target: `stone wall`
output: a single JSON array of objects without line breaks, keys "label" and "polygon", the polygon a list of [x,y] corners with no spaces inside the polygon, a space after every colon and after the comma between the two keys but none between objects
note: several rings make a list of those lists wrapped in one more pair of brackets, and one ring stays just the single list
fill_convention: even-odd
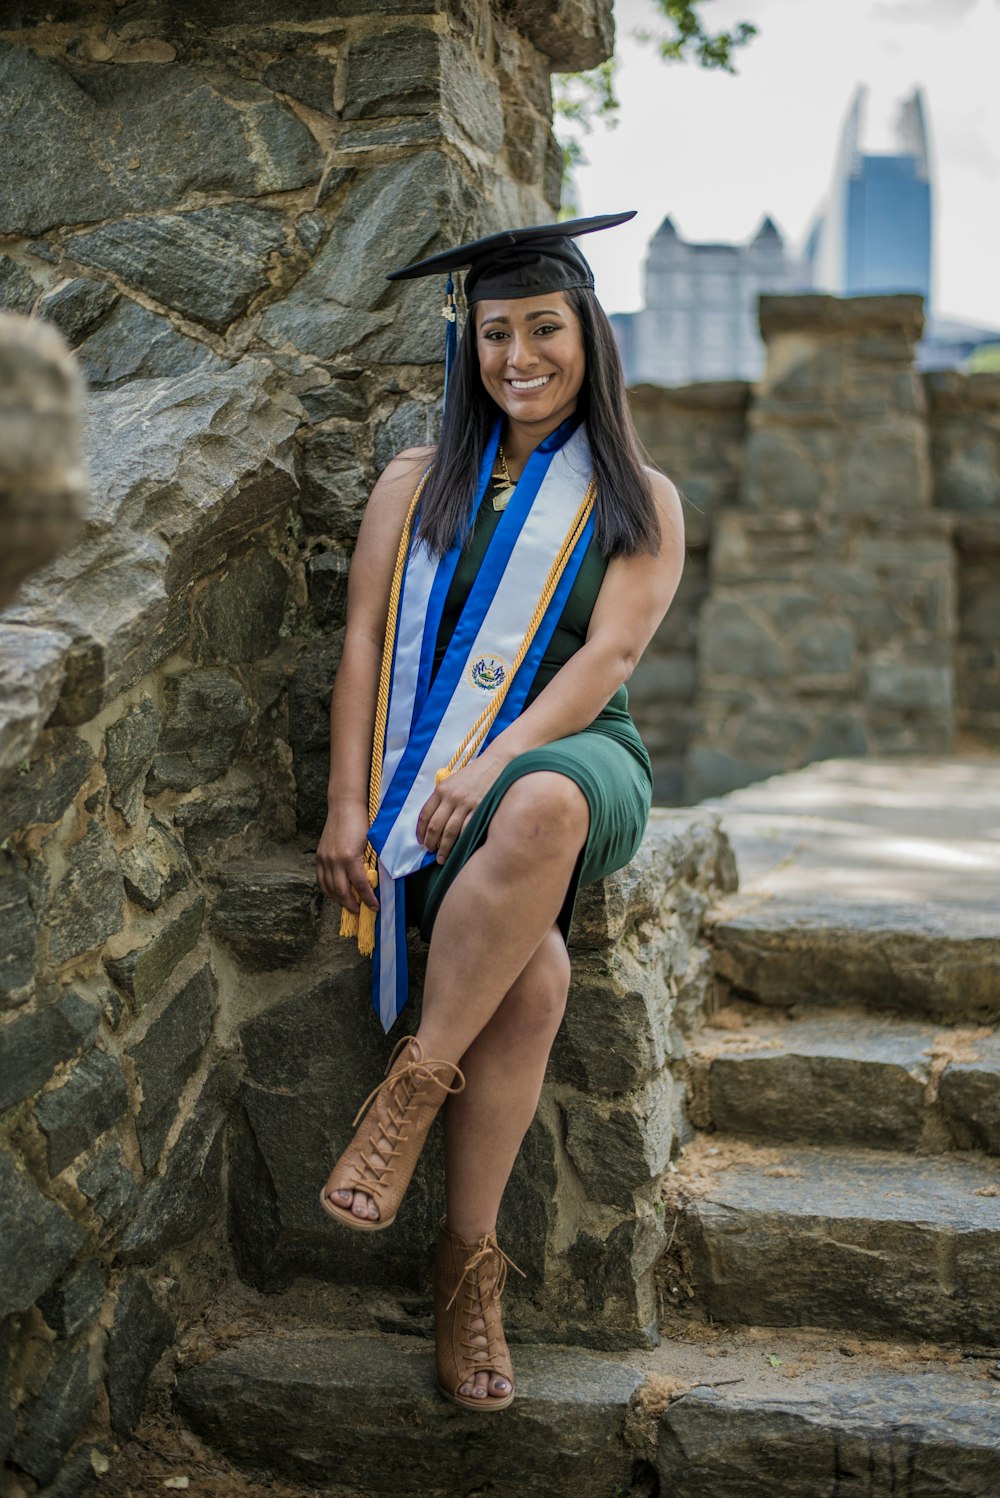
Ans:
[{"label": "stone wall", "polygon": [[690,802],[817,759],[843,755],[948,752],[961,730],[978,742],[1000,742],[1000,660],[996,645],[1000,509],[1000,383],[994,375],[916,374],[912,352],[921,327],[920,299],[902,296],[842,299],[814,296],[761,298],[761,324],[770,354],[760,384],[708,384],[673,390],[639,387],[631,393],[637,424],[650,455],[676,480],[688,499],[688,570],[678,599],[630,684],[630,700],[654,755],[660,799]]},{"label": "stone wall", "polygon": [[[610,50],[610,6],[599,0],[540,5],[460,1],[276,0],[248,5],[17,1],[0,16],[0,305],[31,318],[12,337],[41,347],[52,323],[73,349],[88,386],[85,438],[90,490],[77,539],[49,561],[82,501],[83,479],[30,407],[5,402],[0,418],[23,427],[15,473],[2,454],[3,506],[52,504],[51,536],[9,569],[18,594],[0,617],[0,1441],[6,1492],[76,1495],[141,1415],[149,1374],[182,1325],[232,1270],[223,1187],[229,1120],[238,1118],[231,1173],[258,1169],[247,1139],[258,1080],[254,1035],[273,1014],[330,1002],[368,1037],[355,1059],[359,1086],[383,1051],[357,959],[349,962],[314,883],[312,849],[325,815],[329,692],[343,623],[346,564],[372,478],[395,449],[433,434],[440,395],[441,321],[434,289],[386,286],[385,270],[448,243],[554,213],[562,164],[550,131],[549,69],[592,66]],[[232,1201],[233,1230],[245,1268],[271,1232],[267,1184]],[[316,1134],[313,1208],[339,1121],[343,1060],[322,1074],[327,1111]],[[0,366],[24,368],[6,341]]]}]

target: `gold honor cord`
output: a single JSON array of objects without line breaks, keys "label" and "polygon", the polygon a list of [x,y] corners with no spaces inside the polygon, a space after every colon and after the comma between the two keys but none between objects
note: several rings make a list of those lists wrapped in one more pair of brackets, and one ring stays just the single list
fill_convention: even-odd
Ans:
[{"label": "gold honor cord", "polygon": [[[590,518],[596,493],[596,481],[592,479],[580,507],[552,565],[524,637],[506,677],[447,765],[435,773],[435,784],[439,785],[453,772],[468,765],[479,752],[500,709],[515,676],[547,611],[560,580]],[[390,596],[376,713],[369,798],[369,822],[374,823],[378,808],[392,661],[400,595],[414,513],[428,475],[424,475],[411,503],[400,542]],[[374,950],[375,912],[362,903],[360,918],[343,911],[340,932],[342,936],[357,936],[359,952],[371,956]],[[374,890],[378,885],[377,857],[369,842],[365,850],[365,866],[369,883]]]},{"label": "gold honor cord", "polygon": [[[400,597],[414,519],[421,494],[431,470],[421,478],[408,509],[398,548],[390,592],[375,716],[374,738],[370,774],[368,811],[369,825],[374,822],[378,811],[393,657]],[[340,936],[357,937],[360,954],[371,956],[374,950],[376,912],[359,900],[360,917],[342,909]],[[378,885],[377,856],[369,841],[364,853],[366,876],[373,891]]]}]

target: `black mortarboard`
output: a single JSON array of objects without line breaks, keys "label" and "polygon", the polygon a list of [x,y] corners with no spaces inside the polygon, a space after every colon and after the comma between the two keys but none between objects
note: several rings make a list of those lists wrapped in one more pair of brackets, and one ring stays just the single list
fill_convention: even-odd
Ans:
[{"label": "black mortarboard", "polygon": [[635,217],[635,211],[624,212],[502,231],[439,253],[388,274],[388,280],[409,279],[466,269],[465,295],[468,305],[489,298],[501,299],[527,297],[549,291],[594,287],[591,267],[573,241],[578,236],[620,224]]}]

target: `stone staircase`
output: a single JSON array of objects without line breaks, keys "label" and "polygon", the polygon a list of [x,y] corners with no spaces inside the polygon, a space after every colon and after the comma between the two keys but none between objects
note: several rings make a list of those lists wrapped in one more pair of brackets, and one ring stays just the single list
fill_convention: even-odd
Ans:
[{"label": "stone staircase", "polygon": [[[716,995],[686,1035],[687,1142],[663,1176],[665,1247],[659,1266],[661,1345],[603,1352],[539,1343],[527,1320],[514,1351],[520,1393],[511,1409],[488,1420],[447,1406],[435,1392],[427,1296],[298,1282],[279,1296],[247,1294],[249,1332],[200,1350],[178,1374],[175,1407],[198,1435],[249,1473],[267,1474],[342,1498],[406,1493],[435,1498],[626,1498],[997,1498],[1000,1493],[1000,1038],[1000,946],[990,899],[945,903],[836,898],[813,899],[801,832],[779,815],[748,827],[736,795],[720,805],[746,881],[711,917]],[[596,1303],[614,1292],[607,1279],[590,1287]]]}]

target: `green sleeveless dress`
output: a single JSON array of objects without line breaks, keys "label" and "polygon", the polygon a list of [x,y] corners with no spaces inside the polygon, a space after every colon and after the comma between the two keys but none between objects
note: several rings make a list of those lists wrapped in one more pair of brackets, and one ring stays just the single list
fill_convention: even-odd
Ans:
[{"label": "green sleeveless dress", "polygon": [[[589,833],[557,923],[568,941],[578,888],[624,866],[635,855],[645,830],[652,799],[652,774],[649,758],[628,710],[626,689],[623,684],[600,714],[584,730],[519,755],[506,766],[470,818],[444,864],[429,866],[405,878],[407,920],[428,942],[441,901],[467,859],[484,843],[491,819],[510,785],[523,775],[539,771],[560,772],[575,782],[586,796],[590,812]],[[528,706],[565,662],[585,643],[589,622],[608,563],[592,539],[526,701]],[[471,542],[459,561],[446,599],[436,645],[434,669],[438,668],[500,517],[491,501],[498,485],[490,482],[477,517]]]}]

